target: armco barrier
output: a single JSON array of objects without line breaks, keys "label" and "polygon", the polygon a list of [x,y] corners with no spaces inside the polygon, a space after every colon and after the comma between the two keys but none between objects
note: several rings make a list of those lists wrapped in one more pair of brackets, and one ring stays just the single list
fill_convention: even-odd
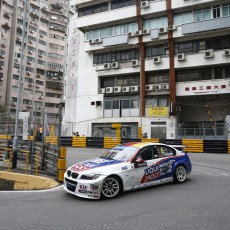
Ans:
[{"label": "armco barrier", "polygon": [[108,137],[104,137],[104,148],[112,148],[120,144],[121,142],[122,141],[118,138]]},{"label": "armco barrier", "polygon": [[186,146],[186,149],[185,147],[184,151],[189,152],[196,152],[203,153],[203,140],[199,139],[182,139],[182,145]]},{"label": "armco barrier", "polygon": [[173,139],[160,139],[159,142],[162,143],[170,145],[182,145],[182,140],[180,139],[181,140]]},{"label": "armco barrier", "polygon": [[102,148],[104,147],[104,138],[100,137],[87,137],[86,140],[86,145],[87,147]]},{"label": "armco barrier", "polygon": [[140,142],[152,142],[159,143],[160,139],[156,138],[147,139],[145,138],[140,140],[142,141]]},{"label": "armco barrier", "polygon": [[60,149],[58,163],[58,181],[63,181],[64,179],[64,174],[66,170],[66,148],[61,147]]},{"label": "armco barrier", "polygon": [[75,137],[75,135],[72,139],[72,146],[75,147],[86,147],[86,137]]},{"label": "armco barrier", "polygon": [[228,152],[230,155],[230,140],[228,140]]},{"label": "armco barrier", "polygon": [[204,148],[204,150],[203,151],[207,153],[227,153],[228,151],[228,142],[226,141],[222,141],[208,140],[204,140],[203,144]]}]

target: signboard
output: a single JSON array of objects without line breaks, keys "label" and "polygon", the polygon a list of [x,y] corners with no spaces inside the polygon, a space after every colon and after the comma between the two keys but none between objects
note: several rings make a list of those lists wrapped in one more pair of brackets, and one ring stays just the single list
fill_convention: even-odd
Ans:
[{"label": "signboard", "polygon": [[19,112],[19,119],[22,119],[23,121],[23,134],[22,138],[23,140],[27,140],[28,138],[28,131],[29,129],[28,124],[30,113],[31,112]]},{"label": "signboard", "polygon": [[222,79],[220,80],[214,80],[202,81],[196,82],[198,81],[190,82],[181,82],[176,84],[176,89],[177,93],[176,96],[184,96],[199,95],[218,94],[223,94],[230,93],[229,80]]},{"label": "signboard", "polygon": [[167,117],[169,112],[168,109],[168,107],[151,107],[147,108],[147,113],[148,117]]}]

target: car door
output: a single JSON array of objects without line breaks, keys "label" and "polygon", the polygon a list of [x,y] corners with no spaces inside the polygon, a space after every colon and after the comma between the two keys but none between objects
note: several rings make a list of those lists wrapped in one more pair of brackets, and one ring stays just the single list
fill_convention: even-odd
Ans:
[{"label": "car door", "polygon": [[[152,186],[150,185],[162,183],[166,181],[166,179],[172,177],[172,167],[175,160],[172,156],[176,153],[172,149],[162,145],[153,145],[142,149],[137,153],[136,158],[134,161],[133,177],[131,181],[132,185],[130,185],[134,188]],[[139,160],[139,158],[143,160],[143,161]]]},{"label": "car door", "polygon": [[154,157],[153,146],[148,146],[143,148],[137,153],[137,154],[133,161],[133,164],[134,166],[130,176],[130,184],[131,188],[134,188],[143,187],[145,183],[145,181],[143,181],[143,178],[145,174],[146,170],[147,170],[153,165],[154,165],[155,160]]}]

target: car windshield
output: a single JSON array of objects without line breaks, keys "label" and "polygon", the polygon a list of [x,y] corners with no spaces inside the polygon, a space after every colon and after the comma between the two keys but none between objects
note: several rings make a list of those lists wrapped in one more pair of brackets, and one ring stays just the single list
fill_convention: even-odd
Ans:
[{"label": "car windshield", "polygon": [[129,161],[132,157],[138,150],[140,148],[129,146],[116,146],[116,147],[108,151],[101,156],[101,158],[108,159],[118,160],[125,161]]}]

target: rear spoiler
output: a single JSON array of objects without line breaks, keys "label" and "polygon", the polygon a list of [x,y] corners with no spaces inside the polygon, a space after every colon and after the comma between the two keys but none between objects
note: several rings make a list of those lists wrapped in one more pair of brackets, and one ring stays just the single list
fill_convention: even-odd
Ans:
[{"label": "rear spoiler", "polygon": [[180,145],[169,145],[172,147],[176,148],[178,150],[183,151],[185,147],[186,148],[188,146]]}]

